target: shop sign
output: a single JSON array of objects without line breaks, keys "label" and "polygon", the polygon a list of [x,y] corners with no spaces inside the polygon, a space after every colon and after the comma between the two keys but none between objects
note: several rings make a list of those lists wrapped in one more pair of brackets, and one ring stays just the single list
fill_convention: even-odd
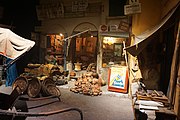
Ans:
[{"label": "shop sign", "polygon": [[120,21],[118,28],[120,30],[127,32],[129,31],[129,26],[128,22],[122,21]]},{"label": "shop sign", "polygon": [[72,4],[72,12],[81,12],[86,11],[86,10],[88,6],[88,0],[84,0],[82,1],[73,1]]},{"label": "shop sign", "polygon": [[127,67],[126,66],[122,66],[120,67],[111,67],[109,70],[108,85],[108,90],[117,92],[121,92],[126,93],[127,91],[128,78],[128,74]]},{"label": "shop sign", "polygon": [[52,4],[48,4],[36,6],[36,9],[38,20],[42,20],[55,18],[59,18],[64,16],[64,7],[62,3],[54,3]]},{"label": "shop sign", "polygon": [[125,5],[124,8],[124,14],[126,15],[130,15],[134,14],[141,13],[141,3],[134,3],[136,4],[129,5]]},{"label": "shop sign", "polygon": [[108,26],[106,25],[100,25],[100,27],[99,31],[102,32],[107,32],[108,30]]},{"label": "shop sign", "polygon": [[118,30],[118,26],[116,25],[110,25],[109,27],[109,31],[114,32],[112,31],[117,31]]}]

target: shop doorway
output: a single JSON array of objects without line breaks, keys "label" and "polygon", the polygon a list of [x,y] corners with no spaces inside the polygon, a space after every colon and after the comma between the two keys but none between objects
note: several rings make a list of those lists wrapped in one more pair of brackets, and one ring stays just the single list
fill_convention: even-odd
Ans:
[{"label": "shop doorway", "polygon": [[[88,66],[92,63],[95,63],[96,65],[97,57],[97,51],[98,41],[97,32],[90,31],[92,32],[87,32],[75,37],[73,40],[74,42],[73,41],[71,46],[72,50],[72,55],[71,59],[72,57],[72,62],[73,64],[78,63],[80,63],[81,67],[81,70],[86,70]],[[73,34],[80,33],[78,32],[74,32]]]},{"label": "shop doorway", "polygon": [[46,52],[46,56],[49,55],[55,56],[53,57],[56,59],[54,64],[61,65],[63,66],[64,64],[64,43],[63,38],[64,40],[64,35],[62,34],[48,34],[47,37],[47,43]]}]

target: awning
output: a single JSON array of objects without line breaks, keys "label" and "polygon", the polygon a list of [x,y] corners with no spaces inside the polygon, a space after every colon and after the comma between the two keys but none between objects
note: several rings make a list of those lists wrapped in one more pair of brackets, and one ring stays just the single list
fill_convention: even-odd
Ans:
[{"label": "awning", "polygon": [[134,40],[134,44],[125,48],[125,51],[126,49],[128,53],[129,52],[132,56],[136,56],[142,52],[142,51],[148,44],[148,43],[152,40],[148,38],[155,33],[157,31],[168,21],[175,11],[179,5],[179,2],[178,5],[173,9],[169,13],[161,22],[161,23],[157,25],[150,29],[149,29],[141,34],[137,36],[135,36]]},{"label": "awning", "polygon": [[21,37],[16,34],[10,30],[6,28],[0,28],[0,54],[9,58],[14,59],[18,58],[20,56],[31,49],[35,44],[35,42]]}]

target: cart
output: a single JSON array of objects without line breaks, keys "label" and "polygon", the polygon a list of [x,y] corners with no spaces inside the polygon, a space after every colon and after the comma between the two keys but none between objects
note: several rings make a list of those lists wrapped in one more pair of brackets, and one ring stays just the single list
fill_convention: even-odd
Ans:
[{"label": "cart", "polygon": [[[49,116],[51,115],[63,113],[71,111],[77,111],[80,115],[80,120],[83,120],[83,114],[81,110],[77,108],[71,107],[66,108],[52,111],[48,112],[42,112],[36,113],[28,112],[28,110],[27,106],[26,101],[31,101],[44,100],[46,99],[57,98],[61,103],[60,96],[51,96],[36,98],[30,98],[22,96],[21,96],[23,92],[22,92],[18,86],[16,86],[15,90],[14,88],[10,95],[2,93],[0,93],[0,120],[24,120],[28,117],[36,117]],[[41,107],[46,105],[48,104],[44,104],[42,105],[36,106],[33,108]],[[52,103],[47,103],[50,104]]]}]

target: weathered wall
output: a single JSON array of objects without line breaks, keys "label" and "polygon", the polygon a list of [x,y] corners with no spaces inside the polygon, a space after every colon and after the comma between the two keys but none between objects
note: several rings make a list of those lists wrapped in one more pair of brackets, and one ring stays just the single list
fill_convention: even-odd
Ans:
[{"label": "weathered wall", "polygon": [[[147,30],[160,23],[161,19],[180,1],[178,0],[157,0],[150,0],[152,1],[146,0],[139,0],[140,4],[141,2],[142,12],[139,14],[133,15],[132,18],[132,33],[137,36]],[[145,62],[143,67],[140,72],[137,72],[137,76],[138,78],[143,76],[144,77],[148,79],[150,78],[157,81],[152,81],[154,82],[149,81],[147,83],[152,85],[149,86],[155,89],[157,88],[158,78],[159,80],[159,64],[155,61],[152,60],[157,59],[159,58],[156,58],[158,50],[157,52],[159,41],[160,39],[158,35],[153,38],[153,45],[152,43],[147,46],[148,48],[141,53],[141,61]],[[133,65],[134,57],[130,56],[130,66],[132,69]],[[133,78],[131,75],[130,80],[130,82]],[[133,40],[132,38],[131,44],[133,44]],[[142,76],[142,72],[143,70],[144,74]],[[155,82],[156,83],[152,84],[151,83]],[[149,53],[147,52],[150,51]],[[143,57],[143,61],[142,59]]]},{"label": "weathered wall", "polygon": [[[148,1],[150,0],[141,0],[139,1],[141,4],[141,13],[133,15],[132,16],[132,34],[134,34],[136,36],[142,33],[152,27],[160,22],[161,15],[161,11],[160,8],[161,4],[160,1],[154,0]],[[141,70],[139,69],[137,73],[130,72],[130,84],[134,78],[134,74],[135,76],[135,78],[139,78],[143,77]],[[138,57],[134,57],[130,55],[129,54],[129,58],[130,70],[134,67],[135,61],[137,58]],[[134,41],[133,40],[133,36],[132,39],[131,43],[132,45]]]},{"label": "weathered wall", "polygon": [[[87,6],[84,10],[84,7],[82,7],[81,11],[77,11],[80,9],[72,9],[76,6],[73,7],[73,2],[76,2],[72,0],[49,0],[43,1],[45,0],[40,0],[40,5],[36,7],[39,8],[39,12],[38,16],[39,19],[43,19],[41,21],[42,25],[39,27],[37,27],[36,31],[38,31],[44,34],[53,33],[67,33],[68,37],[69,36],[72,34],[73,30],[77,31],[82,31],[88,29],[90,26],[92,32],[93,31],[97,31],[99,26],[102,21],[103,23],[103,19],[101,19],[101,4],[103,0],[97,0],[85,1],[81,4],[87,4]],[[77,30],[76,27],[81,24],[81,27],[77,28],[79,29]],[[55,6],[57,8],[55,8],[51,6]],[[103,11],[103,16],[105,15]],[[83,27],[82,24],[83,24],[85,25]],[[84,23],[86,23],[88,24],[84,24]]]},{"label": "weathered wall", "polygon": [[146,30],[159,23],[160,22],[161,10],[160,11],[161,5],[159,0],[141,0],[139,1],[141,4],[141,9],[143,11],[139,14],[133,15],[132,26],[132,33],[136,35],[138,35]]},{"label": "weathered wall", "polygon": [[[84,24],[80,31],[83,31],[89,29],[90,27],[92,31],[97,31],[97,29],[100,24],[100,18],[98,17],[88,17],[84,18],[80,18],[62,19],[51,20],[45,21],[42,23],[42,27],[41,28],[43,33],[47,33],[45,34],[52,33],[67,33],[67,34],[69,37],[72,33],[74,29],[76,29],[76,25],[77,26],[81,24]],[[74,30],[77,31],[78,31],[78,30]]]}]

